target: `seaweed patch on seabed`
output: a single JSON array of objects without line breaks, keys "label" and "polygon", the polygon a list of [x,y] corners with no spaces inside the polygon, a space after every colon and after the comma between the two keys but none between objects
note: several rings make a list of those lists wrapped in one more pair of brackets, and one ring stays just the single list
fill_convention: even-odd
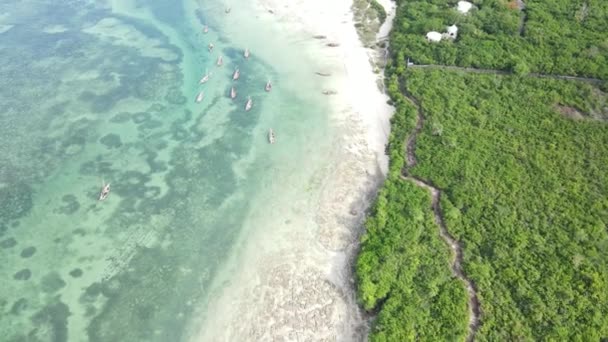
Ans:
[{"label": "seaweed patch on seabed", "polygon": [[32,195],[33,192],[30,186],[24,183],[17,182],[3,185],[0,185],[0,220],[5,221],[22,218],[30,212],[33,206]]}]

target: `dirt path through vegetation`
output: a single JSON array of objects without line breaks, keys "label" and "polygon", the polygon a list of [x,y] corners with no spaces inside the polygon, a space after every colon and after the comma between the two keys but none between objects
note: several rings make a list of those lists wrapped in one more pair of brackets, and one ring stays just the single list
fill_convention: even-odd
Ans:
[{"label": "dirt path through vegetation", "polygon": [[[441,69],[448,70],[453,70],[466,72],[473,73],[485,74],[506,75],[515,75],[513,72],[509,71],[490,69],[484,69],[468,67],[449,66],[443,65],[426,64],[424,65],[411,64],[407,66],[410,68]],[[595,84],[600,84],[607,81],[601,79],[584,77],[564,75],[557,75],[534,73],[529,73],[524,76],[530,77],[541,78],[548,78],[562,80],[571,80],[585,82]]]},{"label": "dirt path through vegetation", "polygon": [[405,180],[411,181],[418,186],[430,192],[432,199],[432,208],[436,224],[440,227],[440,237],[446,242],[452,251],[453,258],[451,267],[453,275],[464,282],[468,295],[469,322],[468,327],[469,331],[465,341],[469,342],[474,340],[475,334],[479,327],[480,321],[480,306],[475,285],[464,273],[462,269],[463,258],[461,245],[449,232],[443,218],[440,203],[441,191],[430,182],[413,176],[409,175],[408,169],[416,165],[415,149],[416,139],[423,127],[424,119],[422,108],[416,99],[409,94],[405,94],[407,99],[411,101],[416,107],[418,112],[416,125],[414,130],[407,139],[406,148],[406,166],[402,173],[401,178]]}]

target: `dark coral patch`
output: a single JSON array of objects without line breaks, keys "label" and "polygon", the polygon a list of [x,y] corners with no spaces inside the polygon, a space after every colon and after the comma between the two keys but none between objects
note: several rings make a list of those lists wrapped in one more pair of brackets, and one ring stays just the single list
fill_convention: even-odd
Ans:
[{"label": "dark coral patch", "polygon": [[94,302],[101,293],[102,289],[102,285],[97,282],[92,284],[86,288],[84,293],[80,296],[79,301],[82,303]]},{"label": "dark coral patch", "polygon": [[123,123],[129,121],[131,118],[131,113],[126,112],[122,112],[118,114],[117,114],[110,119],[110,122],[115,123]]},{"label": "dark coral patch", "polygon": [[70,194],[62,197],[62,201],[65,205],[62,206],[57,209],[56,212],[67,215],[70,215],[74,213],[79,210],[80,206],[79,202],[77,201],[77,197],[74,195]]},{"label": "dark coral patch", "polygon": [[149,120],[145,122],[138,126],[138,130],[154,129],[160,127],[164,124],[160,121],[156,120]]},{"label": "dark coral patch", "polygon": [[74,235],[85,236],[86,234],[86,230],[82,228],[76,228],[78,229],[74,229],[73,232]]},{"label": "dark coral patch", "polygon": [[33,316],[32,316],[31,320],[34,325],[40,329],[40,331],[53,337],[52,341],[63,342],[68,341],[68,318],[71,314],[68,306],[60,301],[57,300],[53,303],[47,305]]},{"label": "dark coral patch", "polygon": [[24,269],[15,273],[13,277],[16,280],[29,280],[32,274],[30,270],[28,269]]},{"label": "dark coral patch", "polygon": [[41,288],[43,292],[49,293],[53,293],[63,288],[66,284],[64,280],[60,276],[57,272],[51,272],[44,276],[41,281]]},{"label": "dark coral patch", "polygon": [[187,98],[183,95],[179,87],[170,87],[165,96],[165,100],[170,103],[172,104],[181,105],[185,104],[187,102]]},{"label": "dark coral patch", "polygon": [[144,112],[139,112],[133,115],[133,121],[138,124],[140,124],[150,119],[151,117],[152,116],[148,113]]},{"label": "dark coral patch", "polygon": [[21,252],[21,254],[20,254],[22,258],[28,258],[35,254],[37,250],[34,246],[29,246],[31,247],[24,248]]},{"label": "dark coral patch", "polygon": [[76,268],[69,272],[70,276],[77,278],[82,276],[83,272],[80,268]]},{"label": "dark coral patch", "polygon": [[14,238],[10,237],[12,238],[8,238],[0,242],[0,247],[4,249],[6,249],[14,247],[16,244],[17,246],[17,242]]},{"label": "dark coral patch", "polygon": [[112,133],[110,133],[101,138],[100,141],[104,145],[109,148],[118,148],[122,146],[122,142],[120,136],[116,134]]},{"label": "dark coral patch", "polygon": [[23,310],[27,309],[28,303],[27,299],[23,298],[21,298],[15,302],[12,306],[10,312],[11,314],[15,315],[19,315]]}]

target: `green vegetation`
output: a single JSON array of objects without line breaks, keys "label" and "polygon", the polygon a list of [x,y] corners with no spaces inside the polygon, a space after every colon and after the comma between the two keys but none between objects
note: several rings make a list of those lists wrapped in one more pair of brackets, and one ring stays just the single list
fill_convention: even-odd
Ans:
[{"label": "green vegetation", "polygon": [[365,249],[360,255],[357,265],[359,275],[361,299],[366,309],[372,309],[382,302],[382,307],[375,325],[372,341],[408,341],[416,338],[435,341],[462,340],[466,333],[467,309],[467,300],[466,291],[459,280],[451,276],[448,261],[448,250],[440,237],[430,208],[430,199],[427,191],[419,188],[409,181],[399,179],[389,182],[381,193],[375,209],[376,215],[367,221],[368,234],[364,240]]},{"label": "green vegetation", "polygon": [[[464,270],[477,285],[483,310],[482,327],[478,334],[480,340],[597,340],[608,335],[608,175],[604,167],[608,164],[608,124],[589,119],[576,121],[555,111],[557,105],[574,108],[583,113],[591,113],[605,94],[591,95],[598,91],[587,86],[571,82],[497,77],[485,75],[462,75],[446,72],[416,72],[409,73],[407,87],[421,102],[428,121],[417,141],[418,165],[412,171],[416,176],[432,180],[444,193],[442,206],[447,225],[454,236],[464,244]],[[442,126],[442,134],[433,133],[433,126]]]},{"label": "green vegetation", "polygon": [[[462,283],[450,275],[449,249],[439,237],[439,229],[431,214],[429,192],[400,177],[405,166],[404,143],[416,124],[417,108],[404,94],[419,102],[426,121],[416,141],[417,165],[407,173],[429,181],[442,191],[441,208],[448,230],[463,245],[463,271],[476,285],[481,307],[481,324],[474,338],[480,341],[542,340],[559,341],[597,341],[608,338],[608,171],[608,97],[605,84],[599,88],[579,82],[528,77],[529,71],[608,78],[608,41],[603,35],[607,30],[608,4],[597,1],[562,1],[527,2],[526,17],[510,1],[474,1],[478,8],[465,17],[444,1],[401,1],[391,42],[393,60],[387,69],[388,90],[397,110],[393,119],[389,148],[391,163],[388,178],[368,219],[357,264],[358,294],[364,309],[377,313],[370,335],[370,341],[440,341],[464,340],[468,330],[467,296]],[[406,55],[416,62],[480,67],[515,71],[513,76],[467,73],[446,70],[405,69]],[[456,42],[425,43],[424,32],[440,29],[455,22],[461,29]],[[518,29],[523,21],[523,35]]]},{"label": "green vegetation", "polygon": [[375,0],[371,0],[370,3],[370,7],[374,9],[377,13],[378,18],[381,26],[386,20],[387,16],[387,14],[383,6]]},{"label": "green vegetation", "polygon": [[466,292],[461,282],[450,275],[448,249],[439,236],[439,228],[434,221],[429,192],[400,177],[401,169],[404,163],[403,142],[415,123],[416,110],[399,95],[393,84],[390,88],[398,102],[400,112],[393,117],[391,138],[391,166],[388,179],[378,197],[373,214],[366,223],[367,233],[362,240],[363,247],[357,262],[357,270],[360,297],[365,309],[372,310],[381,306],[370,341],[405,341],[417,339],[435,341],[462,339],[466,334],[467,308]]},{"label": "green vegetation", "polygon": [[[516,66],[528,68],[534,72],[608,78],[608,2],[601,0],[559,0],[527,1],[524,11],[519,9],[516,1],[496,0],[472,1],[478,7],[465,16],[456,11],[454,3],[443,0],[400,0],[391,45],[403,57],[410,57],[416,64],[436,64],[466,66],[492,69],[513,70]],[[443,41],[437,44],[427,44],[425,34],[429,31],[444,32],[446,27],[455,23],[460,29],[457,41]]]}]

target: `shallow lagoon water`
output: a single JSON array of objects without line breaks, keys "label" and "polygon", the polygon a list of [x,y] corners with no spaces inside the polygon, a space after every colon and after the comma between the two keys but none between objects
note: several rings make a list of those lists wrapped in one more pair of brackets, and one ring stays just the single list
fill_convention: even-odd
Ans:
[{"label": "shallow lagoon water", "polygon": [[[230,277],[220,271],[239,272],[226,266],[242,245],[249,229],[274,229],[259,219],[251,225],[251,209],[260,210],[284,186],[289,194],[315,191],[308,179],[326,159],[331,137],[326,104],[311,76],[315,66],[303,52],[277,50],[274,62],[256,57],[256,49],[271,48],[282,42],[249,32],[235,38],[238,27],[221,27],[222,6],[187,0],[113,1],[25,1],[4,1],[0,6],[2,14],[0,40],[0,255],[3,261],[0,271],[0,334],[9,341],[174,341],[187,339],[186,328],[204,312],[212,289]],[[243,76],[235,83],[240,96],[233,102],[228,97],[232,71],[238,65]],[[102,181],[111,182],[113,191],[105,202],[96,201]],[[277,144],[270,146],[265,139],[269,126],[277,132]],[[244,40],[252,50],[252,58],[246,62],[242,57]],[[243,110],[246,95],[252,96],[255,105],[249,113]],[[207,69],[212,73],[210,81],[202,86],[197,82]],[[270,94],[262,88],[269,77],[276,85]],[[203,103],[193,103],[200,89],[206,93]],[[224,54],[224,67],[214,66],[219,53]],[[216,47],[211,55],[205,47],[212,40]],[[208,35],[201,32],[204,23],[211,25]]]}]

